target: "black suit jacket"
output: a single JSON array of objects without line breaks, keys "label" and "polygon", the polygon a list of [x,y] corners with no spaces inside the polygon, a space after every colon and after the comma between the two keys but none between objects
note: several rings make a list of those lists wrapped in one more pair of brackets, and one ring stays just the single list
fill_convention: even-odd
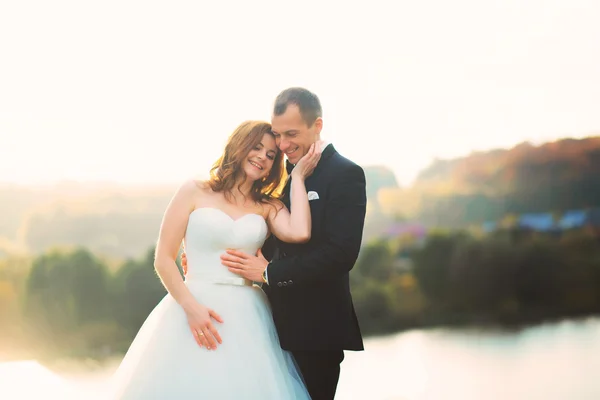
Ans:
[{"label": "black suit jacket", "polygon": [[[323,151],[320,161],[312,175],[305,180],[307,190],[316,192],[319,198],[309,202],[312,220],[312,232],[310,241],[304,244],[285,243],[271,236],[262,250],[265,256],[272,261],[268,268],[269,285],[262,286],[270,301],[275,323],[283,349],[294,351],[327,350],[363,350],[363,343],[350,292],[349,274],[359,254],[366,210],[366,192],[365,175],[362,167],[341,156],[330,143]],[[289,209],[289,180],[283,193],[282,200]]]}]

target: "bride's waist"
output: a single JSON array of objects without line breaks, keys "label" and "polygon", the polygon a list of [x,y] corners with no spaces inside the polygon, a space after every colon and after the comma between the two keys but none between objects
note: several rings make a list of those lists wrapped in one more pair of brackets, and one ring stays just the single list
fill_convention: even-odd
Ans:
[{"label": "bride's waist", "polygon": [[203,274],[191,274],[185,278],[186,284],[206,284],[221,285],[244,286],[252,286],[253,282],[247,279],[240,277],[236,275],[232,276],[217,275]]}]

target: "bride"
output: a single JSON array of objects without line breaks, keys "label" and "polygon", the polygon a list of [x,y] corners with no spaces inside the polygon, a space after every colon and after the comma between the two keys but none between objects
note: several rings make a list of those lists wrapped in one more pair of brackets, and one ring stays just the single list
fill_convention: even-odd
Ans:
[{"label": "bride", "polygon": [[[221,265],[220,256],[226,249],[232,248],[255,254],[271,232],[287,242],[302,242],[310,239],[311,225],[310,212],[304,179],[312,173],[320,158],[320,145],[314,145],[293,170],[292,189],[293,213],[273,196],[283,177],[283,155],[277,148],[270,124],[258,121],[248,121],[241,124],[228,139],[224,152],[211,170],[211,178],[206,182],[188,181],[177,190],[165,212],[161,226],[155,256],[155,269],[168,293],[150,314],[136,336],[113,378],[112,398],[125,400],[172,399],[310,399],[291,354],[281,349],[266,297],[260,288],[230,272]],[[184,282],[175,263],[182,239],[188,262],[188,271]]]}]

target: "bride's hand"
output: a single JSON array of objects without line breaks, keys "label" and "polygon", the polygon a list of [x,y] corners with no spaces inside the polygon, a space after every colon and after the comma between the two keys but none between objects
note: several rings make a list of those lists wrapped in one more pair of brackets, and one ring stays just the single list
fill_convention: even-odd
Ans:
[{"label": "bride's hand", "polygon": [[323,142],[319,141],[320,142],[313,143],[306,154],[299,160],[292,171],[292,178],[301,178],[305,179],[312,174],[319,161],[321,157],[322,146]]},{"label": "bride's hand", "polygon": [[204,346],[209,350],[216,349],[217,343],[221,344],[222,340],[217,330],[213,324],[212,318],[221,323],[223,322],[222,318],[213,310],[206,307],[196,302],[194,302],[186,306],[184,308],[192,334],[199,345]]}]

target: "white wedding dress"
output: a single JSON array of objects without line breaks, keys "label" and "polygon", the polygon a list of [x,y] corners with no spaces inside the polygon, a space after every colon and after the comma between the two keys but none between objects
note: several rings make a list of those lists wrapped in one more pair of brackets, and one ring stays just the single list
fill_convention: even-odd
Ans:
[{"label": "white wedding dress", "polygon": [[207,350],[196,343],[190,330],[184,311],[168,293],[146,319],[113,377],[111,390],[114,400],[254,399],[260,400],[311,399],[290,353],[281,349],[266,296],[260,288],[232,273],[221,264],[220,257],[227,248],[235,248],[253,254],[262,246],[267,234],[266,221],[258,214],[247,214],[235,220],[221,210],[214,208],[199,208],[190,213],[185,240],[188,268],[186,284],[199,302],[217,312],[223,319],[223,324],[213,321],[224,342],[214,350]]}]

